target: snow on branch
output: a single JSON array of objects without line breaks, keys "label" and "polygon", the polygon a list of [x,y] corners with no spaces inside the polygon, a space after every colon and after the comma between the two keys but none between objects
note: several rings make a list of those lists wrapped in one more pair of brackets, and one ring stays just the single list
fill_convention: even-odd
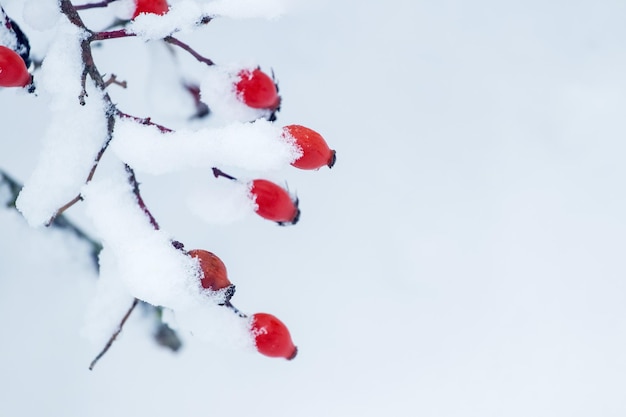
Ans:
[{"label": "snow on branch", "polygon": [[236,123],[220,128],[206,128],[195,131],[187,130],[179,130],[175,132],[163,133],[156,127],[139,124],[131,120],[122,119],[117,122],[111,149],[119,158],[139,171],[152,174],[161,174],[193,168],[210,168],[214,166],[232,166],[254,170],[274,170],[287,166],[299,156],[301,151],[293,142],[282,136],[282,129],[265,120],[258,120],[252,123]]}]

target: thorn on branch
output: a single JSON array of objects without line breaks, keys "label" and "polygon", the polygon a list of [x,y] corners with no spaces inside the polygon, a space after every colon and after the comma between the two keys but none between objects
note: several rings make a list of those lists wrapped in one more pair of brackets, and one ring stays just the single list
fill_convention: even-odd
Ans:
[{"label": "thorn on branch", "polygon": [[125,81],[118,81],[118,80],[115,74],[111,74],[108,80],[107,79],[104,83],[105,88],[113,84],[117,85],[125,89],[127,88],[127,82]]}]

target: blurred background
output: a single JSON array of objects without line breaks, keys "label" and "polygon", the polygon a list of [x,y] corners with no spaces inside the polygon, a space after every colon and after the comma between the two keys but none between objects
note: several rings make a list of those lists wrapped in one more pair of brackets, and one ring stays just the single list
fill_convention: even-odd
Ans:
[{"label": "blurred background", "polygon": [[[199,31],[178,36],[217,63],[252,62],[276,73],[284,103],[277,123],[298,123],[317,129],[337,151],[338,161],[333,170],[274,172],[299,194],[303,215],[297,227],[282,228],[253,217],[228,225],[202,224],[183,207],[186,186],[211,174],[197,172],[159,177],[141,176],[143,196],[161,225],[189,247],[205,247],[221,255],[237,287],[236,305],[248,312],[269,311],[287,323],[301,353],[291,363],[207,344],[187,335],[178,355],[160,348],[151,340],[152,317],[135,313],[119,339],[93,372],[86,369],[97,349],[79,335],[96,281],[84,246],[58,231],[30,229],[16,212],[0,210],[0,316],[3,324],[0,348],[0,415],[125,416],[416,416],[623,416],[626,412],[626,282],[626,194],[623,188],[626,123],[626,4],[622,1],[403,1],[294,1],[276,21],[216,19]],[[45,102],[13,90],[0,90],[0,167],[24,182],[37,162],[39,142],[49,116]],[[108,42],[97,52],[101,70],[129,81],[131,88],[110,91],[126,112],[167,120],[167,109],[155,107],[140,92],[157,82],[149,75],[158,68],[153,45],[126,39]],[[67,215],[89,232],[91,227],[78,204]],[[21,1],[1,2],[19,23]],[[179,54],[190,78],[199,64]]]}]

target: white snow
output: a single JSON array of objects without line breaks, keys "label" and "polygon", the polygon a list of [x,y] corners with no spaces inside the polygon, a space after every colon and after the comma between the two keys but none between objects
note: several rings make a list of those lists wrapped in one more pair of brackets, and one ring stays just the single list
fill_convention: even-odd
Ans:
[{"label": "white snow", "polygon": [[164,15],[144,14],[140,15],[128,26],[128,30],[146,40],[160,39],[179,31],[188,32],[198,28],[198,22],[204,17],[223,17],[239,19],[249,19],[253,18],[274,19],[279,17],[285,12],[287,0],[215,0],[211,1],[189,0],[185,0],[171,4],[169,12]]},{"label": "white snow", "polygon": [[163,133],[156,127],[143,125],[129,119],[122,119],[117,123],[111,149],[119,158],[141,172],[153,174],[161,174],[195,168],[206,168],[208,173],[213,166],[231,166],[254,170],[274,170],[287,166],[300,155],[300,150],[293,142],[283,137],[281,128],[265,120],[258,120],[252,123],[233,123],[227,126],[214,128],[208,127],[193,131],[182,129],[175,132]]},{"label": "white snow", "polygon": [[[194,113],[195,105],[191,94],[185,90],[182,80],[183,78],[180,70],[180,66],[176,54],[178,51],[174,51],[173,46],[163,43],[151,42],[144,45],[149,51],[150,68],[152,69],[149,73],[146,85],[146,96],[150,106],[148,110],[153,117],[158,120],[184,120],[189,118]],[[159,85],[161,88],[154,88],[153,85]]]},{"label": "white snow", "polygon": [[78,98],[82,90],[81,84],[82,64],[80,41],[84,34],[65,19],[59,24],[57,35],[36,78],[41,95],[49,99],[52,112],[52,120],[43,139],[38,163],[19,196],[17,206],[32,226],[45,225],[58,209],[78,195],[89,174],[98,153],[107,139],[107,132],[105,110],[101,92],[94,88],[88,79],[87,86],[88,95],[85,106],[80,106]]},{"label": "white snow", "polygon": [[39,31],[46,31],[52,29],[58,22],[61,16],[59,5],[57,0],[25,0],[24,2],[22,14],[25,22],[31,27]]},{"label": "white snow", "polygon": [[135,299],[123,281],[115,258],[109,248],[105,247],[99,254],[99,276],[97,281],[96,292],[85,314],[85,322],[81,333],[97,349],[101,349],[112,335],[118,328],[121,320],[127,312]]},{"label": "white snow", "polygon": [[82,189],[86,211],[93,222],[104,245],[115,257],[120,276],[133,296],[157,306],[176,308],[185,303],[184,299],[186,295],[198,292],[197,269],[190,257],[172,246],[172,238],[164,231],[154,229],[145,213],[139,206],[122,166],[116,175],[110,175],[105,179],[92,181]]},{"label": "white snow", "polygon": [[187,200],[187,205],[190,211],[205,223],[219,225],[227,225],[244,218],[254,212],[255,206],[249,195],[249,185],[240,181],[233,181],[225,179],[213,179],[209,173],[206,181],[195,186],[189,193]]},{"label": "white snow", "polygon": [[[626,195],[623,191],[626,149],[625,6],[624,2],[502,2],[497,0],[428,2],[333,2],[321,0],[307,13],[270,22],[221,19],[183,38],[192,46],[202,45],[217,62],[251,61],[278,68],[286,104],[278,115],[280,124],[302,124],[328,133],[340,155],[336,168],[314,172],[281,169],[301,194],[305,217],[296,227],[284,228],[252,221],[217,227],[211,221],[229,220],[214,204],[224,190],[223,210],[236,205],[239,183],[212,178],[208,164],[196,169],[181,162],[195,150],[220,165],[226,152],[206,154],[195,135],[226,135],[219,129],[184,130],[170,135],[120,119],[120,152],[109,149],[92,185],[83,186],[84,174],[75,183],[88,198],[66,213],[106,244],[98,292],[93,271],[81,264],[89,255],[58,230],[28,228],[17,211],[0,209],[0,315],[4,324],[0,346],[1,416],[233,416],[468,416],[495,417],[625,415],[626,289]],[[232,302],[246,312],[268,311],[287,323],[301,354],[293,361],[275,360],[231,348],[249,344],[245,321],[218,305],[193,283],[186,258],[168,243],[173,236],[190,248],[205,248],[221,255],[238,290]],[[0,142],[0,167],[22,180],[34,169],[45,129],[40,104],[51,95],[41,85],[39,98],[0,89],[0,123],[5,134]],[[161,89],[150,77],[143,77],[143,43],[128,39],[104,42],[98,66],[133,82],[126,91],[112,85],[109,91],[122,110],[137,116],[150,116],[142,82]],[[183,338],[183,349],[175,355],[153,343],[154,317],[137,310],[94,373],[86,371],[93,354],[119,321],[132,294],[174,307],[165,316]],[[154,231],[134,202],[123,172],[109,174],[126,152],[156,176],[137,175],[163,232]],[[285,166],[288,157],[280,162],[260,154],[264,166]],[[180,138],[182,153],[159,143]],[[23,0],[5,0],[6,9],[20,10]],[[153,16],[155,35],[168,17]],[[94,345],[79,336],[83,320]],[[62,86],[75,90],[76,74],[68,85],[61,74]],[[194,214],[208,206],[201,223]],[[69,104],[55,112],[75,112]],[[58,173],[47,170],[53,184]]]},{"label": "white snow", "polygon": [[[86,326],[86,332],[92,340],[105,340],[128,308],[133,296],[156,306],[165,307],[173,311],[180,329],[210,342],[236,347],[250,347],[250,336],[244,321],[230,310],[218,305],[223,299],[223,292],[214,292],[203,290],[199,282],[199,266],[197,261],[172,245],[173,238],[165,231],[155,229],[138,203],[124,169],[121,164],[116,172],[105,179],[92,181],[82,189],[87,214],[91,218],[105,249],[103,260],[103,272],[100,277],[99,291],[93,303]],[[99,317],[94,323],[90,323],[91,319]]]}]

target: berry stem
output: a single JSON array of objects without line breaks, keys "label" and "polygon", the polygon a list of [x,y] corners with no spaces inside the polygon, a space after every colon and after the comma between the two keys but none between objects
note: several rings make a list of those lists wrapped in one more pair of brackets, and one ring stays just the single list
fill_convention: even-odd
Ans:
[{"label": "berry stem", "polygon": [[216,178],[223,177],[234,181],[238,181],[238,179],[220,170],[219,168],[213,167],[212,170],[213,174],[215,177]]},{"label": "berry stem", "polygon": [[222,305],[228,308],[240,317],[243,318],[247,318],[248,316],[233,305],[230,301],[231,300],[226,300]]},{"label": "berry stem", "polygon": [[166,36],[163,40],[167,43],[177,46],[186,51],[190,54],[200,62],[204,63],[209,66],[216,65],[213,61],[201,55],[192,48],[187,44],[171,36]]},{"label": "berry stem", "polygon": [[118,328],[112,335],[109,339],[102,351],[96,356],[90,364],[89,370],[93,370],[98,361],[105,355],[110,348],[121,332],[125,323],[139,302],[139,301],[136,297],[133,301],[131,306],[123,317],[119,324]]}]

